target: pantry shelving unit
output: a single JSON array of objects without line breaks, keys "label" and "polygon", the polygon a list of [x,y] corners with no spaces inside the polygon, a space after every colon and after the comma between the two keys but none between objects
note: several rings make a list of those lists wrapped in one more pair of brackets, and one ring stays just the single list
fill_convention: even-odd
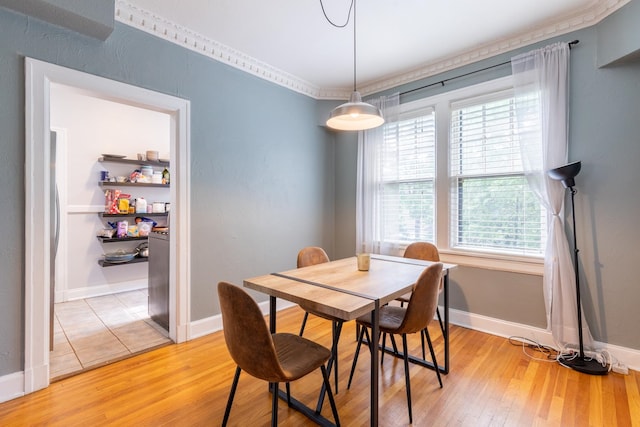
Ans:
[{"label": "pantry shelving unit", "polygon": [[[144,165],[167,168],[171,165],[168,161],[146,161],[133,159],[129,159],[119,156],[103,156],[98,159],[99,162],[106,162],[136,166]],[[161,184],[145,182],[123,182],[99,181],[100,188],[135,187],[169,188],[171,184]],[[98,214],[103,218],[115,219],[142,217],[167,217],[169,212],[141,213],[124,213],[112,214],[101,212]],[[97,236],[102,243],[119,243],[131,241],[148,241],[148,236],[107,237]],[[144,257],[136,257],[131,260],[126,262],[109,262],[102,259],[97,262],[103,267],[119,266],[144,262],[148,262],[148,258]]]}]

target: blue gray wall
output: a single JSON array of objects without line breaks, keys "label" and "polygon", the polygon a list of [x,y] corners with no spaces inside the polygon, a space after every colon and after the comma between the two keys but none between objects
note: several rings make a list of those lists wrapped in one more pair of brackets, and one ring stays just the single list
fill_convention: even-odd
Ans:
[{"label": "blue gray wall", "polygon": [[240,284],[243,278],[295,267],[296,252],[305,245],[322,245],[332,252],[334,223],[334,158],[333,137],[323,128],[318,126],[316,101],[119,23],[105,42],[0,8],[0,203],[2,207],[2,243],[0,247],[0,376],[22,370],[24,341],[24,179],[25,143],[24,56],[30,57],[191,100],[191,209],[192,321],[219,313],[215,286],[219,280],[225,280]]}]

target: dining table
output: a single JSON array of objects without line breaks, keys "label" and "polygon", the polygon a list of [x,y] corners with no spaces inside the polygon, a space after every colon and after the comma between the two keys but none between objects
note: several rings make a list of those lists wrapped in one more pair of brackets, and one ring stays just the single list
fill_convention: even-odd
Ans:
[{"label": "dining table", "polygon": [[[269,295],[269,326],[272,333],[276,332],[277,309],[276,302],[278,298],[310,307],[317,311],[348,321],[367,314],[371,314],[372,337],[379,337],[378,311],[380,307],[411,291],[413,285],[423,271],[434,262],[392,256],[371,254],[368,270],[358,270],[357,257],[350,257],[316,265],[263,275],[243,280],[244,287]],[[411,356],[410,361],[435,369],[447,374],[449,370],[449,271],[457,265],[443,263],[444,343],[444,366],[434,366],[421,359]],[[378,351],[373,351],[371,360],[370,409],[370,426],[377,426],[379,409],[379,375],[378,370],[379,358]],[[292,397],[290,405],[320,425],[329,426],[334,424],[319,413]],[[286,394],[281,394],[282,399],[286,399]]]}]

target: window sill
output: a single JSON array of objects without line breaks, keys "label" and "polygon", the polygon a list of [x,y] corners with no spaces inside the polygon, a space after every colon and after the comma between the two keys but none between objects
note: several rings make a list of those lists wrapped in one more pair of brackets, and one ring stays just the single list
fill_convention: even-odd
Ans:
[{"label": "window sill", "polygon": [[540,258],[510,257],[495,255],[445,250],[440,250],[440,258],[442,262],[456,264],[460,266],[478,268],[524,274],[542,276],[544,272],[544,260]]}]

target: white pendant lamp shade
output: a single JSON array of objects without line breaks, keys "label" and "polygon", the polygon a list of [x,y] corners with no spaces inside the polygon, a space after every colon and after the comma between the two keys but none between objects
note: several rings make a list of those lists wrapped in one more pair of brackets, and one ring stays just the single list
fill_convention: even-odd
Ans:
[{"label": "white pendant lamp shade", "polygon": [[362,101],[359,91],[355,91],[351,94],[349,102],[340,105],[331,111],[330,116],[326,123],[328,127],[338,130],[350,131],[365,130],[377,127],[384,123],[384,119],[380,110],[376,107]]}]

